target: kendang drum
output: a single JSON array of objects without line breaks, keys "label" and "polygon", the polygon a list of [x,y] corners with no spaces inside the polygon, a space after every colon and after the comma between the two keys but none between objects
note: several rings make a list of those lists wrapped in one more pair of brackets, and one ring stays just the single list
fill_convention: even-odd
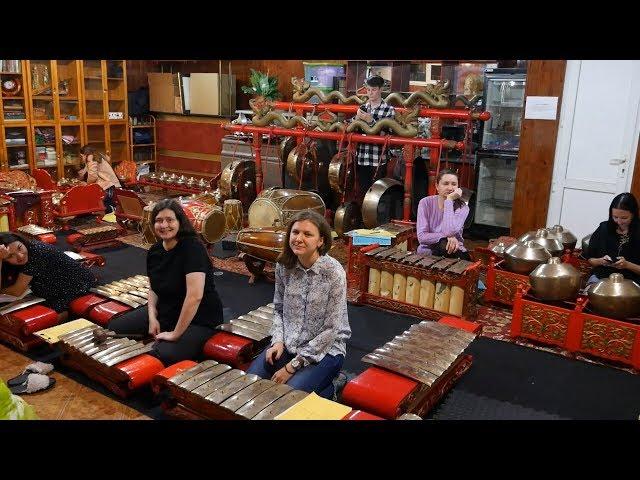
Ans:
[{"label": "kendang drum", "polygon": [[242,201],[235,199],[224,200],[223,211],[225,218],[226,226],[226,230],[230,232],[236,232],[242,229],[243,225],[243,214]]},{"label": "kendang drum", "polygon": [[142,228],[142,234],[144,238],[147,243],[153,244],[157,242],[157,238],[154,231],[154,227],[151,223],[151,219],[152,213],[155,203],[153,202],[143,207]]},{"label": "kendang drum", "polygon": [[284,227],[292,216],[299,211],[307,209],[312,209],[324,217],[325,211],[325,204],[321,197],[316,193],[307,191],[288,189],[272,188],[263,190],[249,208],[248,213],[250,227]]},{"label": "kendang drum", "polygon": [[195,200],[187,199],[182,199],[181,204],[182,208],[196,230],[207,243],[215,243],[224,237],[226,230],[226,223],[224,214],[221,208],[213,205],[209,205]]},{"label": "kendang drum", "polygon": [[255,258],[266,261],[275,262],[283,250],[286,235],[286,231],[279,227],[265,227],[259,228],[250,227],[241,230],[238,234],[236,242],[239,250]]}]

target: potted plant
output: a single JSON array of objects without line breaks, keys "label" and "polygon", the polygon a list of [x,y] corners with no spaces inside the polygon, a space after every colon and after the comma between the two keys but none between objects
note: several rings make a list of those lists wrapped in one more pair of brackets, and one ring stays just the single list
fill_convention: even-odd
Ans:
[{"label": "potted plant", "polygon": [[278,89],[278,78],[274,76],[270,76],[259,71],[251,69],[250,86],[242,86],[241,88],[244,93],[256,96],[258,99],[271,100],[277,100],[282,97]]}]

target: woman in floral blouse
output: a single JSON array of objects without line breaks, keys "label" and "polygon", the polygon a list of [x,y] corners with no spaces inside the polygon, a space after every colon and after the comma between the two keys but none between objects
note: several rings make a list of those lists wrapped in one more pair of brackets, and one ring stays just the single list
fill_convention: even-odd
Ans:
[{"label": "woman in floral blouse", "polygon": [[346,341],[351,335],[347,312],[346,289],[346,274],[341,264],[327,254],[331,247],[332,239],[330,226],[322,216],[310,210],[304,210],[295,215],[288,223],[284,249],[276,266],[276,281],[274,297],[275,312],[273,321],[271,345],[264,354],[255,359],[248,371],[263,378],[269,378],[278,383],[285,383],[297,390],[313,391],[326,398],[330,398],[334,395],[333,380],[341,370],[346,351]]}]

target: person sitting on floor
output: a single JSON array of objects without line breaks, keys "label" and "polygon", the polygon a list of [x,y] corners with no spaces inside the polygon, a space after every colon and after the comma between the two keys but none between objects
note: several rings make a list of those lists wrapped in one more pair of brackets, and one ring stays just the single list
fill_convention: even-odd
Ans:
[{"label": "person sitting on floor", "polygon": [[60,321],[66,320],[68,306],[70,302],[80,296],[88,293],[90,288],[95,287],[98,281],[95,275],[85,266],[70,257],[57,247],[35,240],[28,240],[11,233],[1,233],[0,238],[0,267],[2,271],[0,287],[0,293],[21,297],[30,288],[34,295],[45,299],[45,304],[58,312]]},{"label": "person sitting on floor", "polygon": [[459,188],[458,174],[454,171],[449,169],[442,169],[436,177],[436,186],[437,194],[425,197],[419,201],[417,216],[417,233],[419,244],[418,253],[430,254],[452,258],[458,258],[466,260],[472,260],[464,246],[462,234],[465,221],[469,213],[469,207],[460,200],[463,191]]},{"label": "person sitting on floor", "polygon": [[612,273],[622,273],[624,277],[640,283],[640,228],[638,203],[633,194],[628,192],[617,195],[612,201],[609,208],[609,219],[601,223],[591,237],[588,249],[585,255],[591,265],[595,267],[587,283],[594,283],[601,279],[606,278]]},{"label": "person sitting on floor", "polygon": [[340,372],[346,352],[346,341],[351,335],[347,311],[345,271],[339,262],[327,254],[331,247],[332,241],[331,229],[324,217],[311,210],[304,210],[295,214],[288,224],[283,251],[275,268],[274,317],[271,333],[271,346],[254,360],[247,372],[281,383],[285,383],[296,389],[317,393],[326,398],[332,398],[334,393],[333,380]]},{"label": "person sitting on floor", "polygon": [[166,199],[157,203],[152,210],[150,222],[159,241],[150,248],[147,255],[147,273],[150,283],[147,309],[136,309],[110,321],[108,328],[120,334],[132,333],[153,335],[156,341],[151,354],[157,357],[167,366],[186,359],[193,359],[200,355],[205,343],[215,332],[215,327],[223,322],[223,306],[214,285],[213,266],[203,243],[199,240],[193,227],[179,203],[172,199]]},{"label": "person sitting on floor", "polygon": [[80,148],[80,153],[84,166],[77,174],[80,179],[85,181],[87,184],[96,183],[104,190],[105,194],[103,201],[107,214],[116,209],[115,188],[121,188],[121,184],[110,163],[108,156],[89,145],[85,145]]}]

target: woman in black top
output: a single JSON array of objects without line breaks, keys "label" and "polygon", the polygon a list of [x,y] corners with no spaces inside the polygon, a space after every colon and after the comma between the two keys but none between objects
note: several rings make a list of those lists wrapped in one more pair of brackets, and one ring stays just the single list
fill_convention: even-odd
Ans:
[{"label": "woman in black top", "polygon": [[58,312],[61,322],[66,318],[66,311],[69,303],[76,298],[88,292],[90,288],[97,285],[97,279],[89,269],[67,255],[56,247],[37,241],[30,241],[12,233],[2,233],[0,237],[0,263],[2,270],[0,292],[15,296],[22,296],[27,288],[31,288],[34,295],[45,299],[48,306]]},{"label": "woman in black top", "polygon": [[599,279],[606,278],[612,273],[619,272],[625,277],[640,282],[640,227],[638,203],[632,193],[621,193],[614,198],[609,209],[609,220],[601,223],[596,231],[592,234],[586,256],[590,264],[595,267],[588,283],[593,283]]},{"label": "woman in black top", "polygon": [[214,333],[214,328],[223,321],[222,304],[214,286],[213,267],[203,243],[196,237],[196,233],[181,207],[175,200],[165,199],[155,204],[150,220],[156,235],[160,240],[151,247],[147,256],[147,272],[150,282],[148,309],[136,309],[109,322],[109,328],[119,333],[149,333],[157,339],[152,352],[167,366],[182,360],[194,358],[200,354],[205,343]]}]

